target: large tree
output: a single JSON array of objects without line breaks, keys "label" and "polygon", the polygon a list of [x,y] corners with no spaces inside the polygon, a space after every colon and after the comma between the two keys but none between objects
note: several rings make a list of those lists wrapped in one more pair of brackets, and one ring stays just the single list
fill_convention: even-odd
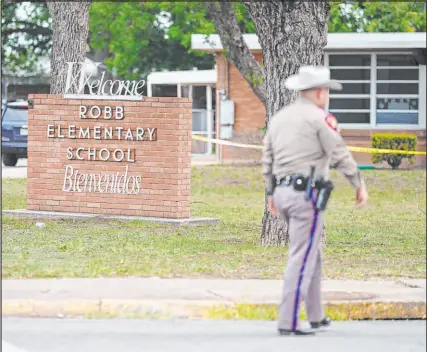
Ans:
[{"label": "large tree", "polygon": [[[329,4],[324,2],[290,1],[271,0],[267,2],[249,1],[243,1],[254,24],[262,50],[262,66],[252,55],[244,41],[242,33],[237,23],[234,9],[231,0],[206,4],[207,8],[219,34],[227,57],[245,78],[261,101],[265,104],[267,128],[271,118],[277,111],[294,100],[296,96],[294,92],[287,90],[284,83],[287,77],[297,72],[301,65],[318,65],[323,63],[323,50],[327,43]],[[265,207],[263,222],[262,237],[262,244],[279,245],[287,242],[287,223],[282,219],[271,215]]]},{"label": "large tree", "polygon": [[[52,94],[60,94],[65,92],[66,81],[67,77],[67,62],[72,62],[83,63],[85,59],[87,46],[88,30],[89,11],[91,0],[81,0],[77,2],[51,1],[47,2],[52,21],[53,38],[50,58],[51,78],[50,90]],[[74,65],[74,74],[77,74],[80,65]],[[76,93],[74,84],[67,93]]]},{"label": "large tree", "polygon": [[[125,78],[131,79],[143,76],[151,70],[201,68],[211,68],[214,61],[211,55],[191,50],[191,33],[210,34],[215,33],[215,26],[206,16],[206,8],[202,2],[95,2],[91,6],[89,20],[89,47],[103,53],[108,69]],[[3,67],[9,72],[34,72],[34,67],[39,58],[50,52],[52,40],[52,22],[46,3],[40,2],[16,2],[9,0],[2,0],[2,31]],[[372,2],[342,2],[332,1],[329,23],[329,32],[388,32],[392,31],[413,32],[426,32],[426,19],[425,4],[421,2],[394,2],[390,1]],[[240,2],[234,2],[233,6],[241,30],[245,33],[255,33],[255,27],[244,5]]]}]

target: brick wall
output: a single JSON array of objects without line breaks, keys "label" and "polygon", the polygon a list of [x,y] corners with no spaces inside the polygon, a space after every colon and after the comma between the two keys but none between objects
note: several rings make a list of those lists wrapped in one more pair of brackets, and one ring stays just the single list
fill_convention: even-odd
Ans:
[{"label": "brick wall", "polygon": [[[262,144],[262,134],[259,130],[265,125],[265,109],[262,103],[253,92],[250,86],[233,64],[228,64],[229,94],[229,98],[235,102],[235,124],[233,130],[233,137],[231,141],[242,143],[259,145]],[[348,145],[362,147],[371,147],[371,137],[373,133],[380,133],[384,132],[397,133],[409,133],[418,136],[417,150],[426,151],[426,130],[413,130],[409,131],[399,130],[343,130],[342,133]],[[222,146],[222,162],[226,164],[244,164],[259,163],[261,159],[261,151],[250,149],[246,149],[226,146]],[[217,55],[217,67],[218,73],[217,90],[223,89],[221,82],[225,82],[226,75],[224,62],[225,58],[221,55]],[[372,165],[371,159],[371,155],[367,153],[354,153],[355,160],[361,165]],[[410,164],[405,161],[402,163],[402,167],[426,167],[426,156],[416,156],[414,164]],[[262,57],[260,53],[255,53],[255,58],[261,63]],[[219,111],[219,104],[216,109]]]},{"label": "brick wall", "polygon": [[[63,95],[30,95],[28,100],[33,101],[33,108],[29,110],[28,165],[28,192],[27,209],[31,210],[156,217],[179,218],[188,218],[190,214],[191,142],[191,98],[147,98],[142,102],[131,101],[75,100],[63,99]],[[79,148],[108,148],[112,160],[115,149],[122,149],[125,153],[131,148],[130,158],[133,162],[128,162],[126,154],[124,161],[77,160],[75,151]],[[78,116],[81,105],[89,107],[123,106],[123,120],[104,120],[104,113],[97,119],[83,119]],[[90,128],[91,139],[83,138],[58,138],[57,126],[54,133],[48,131],[48,125],[60,125],[62,129],[61,135],[69,136],[68,126],[76,125],[77,132],[72,128],[71,136],[84,137],[78,133],[79,127]],[[129,127],[133,132],[133,140],[117,140],[119,132],[115,131],[116,127],[123,127],[122,139]],[[104,139],[103,127],[113,128],[113,140]],[[101,127],[100,139],[93,139],[95,125]],[[88,158],[88,151],[80,151],[79,157]],[[97,154],[97,158],[107,158],[108,152],[104,151],[102,155]],[[74,174],[78,171],[81,176],[71,177],[71,165]],[[115,154],[117,159],[121,159],[123,154],[119,151]],[[135,136],[138,128],[144,128],[144,133],[139,129],[140,136]],[[73,148],[72,156],[66,151],[69,147]],[[150,128],[152,135],[151,141],[147,128]],[[48,139],[48,132],[56,137]],[[124,190],[133,194],[122,194]],[[129,171],[126,176],[126,165]]]},{"label": "brick wall", "polygon": [[[235,102],[235,124],[233,130],[233,137],[231,141],[250,144],[258,144],[262,137],[261,129],[264,125],[266,115],[264,106],[252,90],[250,86],[234,65],[228,63],[228,79],[229,99]],[[243,163],[259,161],[261,156],[260,151],[224,146],[222,146],[222,159],[224,163]],[[219,83],[220,79],[225,80],[226,75],[224,62],[220,62],[226,59],[221,55],[217,55],[217,62],[218,77],[217,86],[217,90],[222,89]],[[253,55],[260,63],[262,60],[262,56],[259,52]],[[216,110],[219,111],[219,105]]]}]

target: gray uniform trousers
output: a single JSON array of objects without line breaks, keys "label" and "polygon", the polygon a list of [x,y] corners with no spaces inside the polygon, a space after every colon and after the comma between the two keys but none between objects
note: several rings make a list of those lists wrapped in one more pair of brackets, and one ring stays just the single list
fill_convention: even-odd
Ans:
[{"label": "gray uniform trousers", "polygon": [[321,272],[322,262],[320,244],[320,238],[323,226],[323,212],[315,210],[311,200],[305,201],[305,192],[294,190],[292,186],[286,187],[276,187],[274,194],[274,203],[280,215],[286,219],[289,225],[288,229],[290,238],[288,261],[284,276],[283,292],[278,314],[278,329],[295,330],[299,328],[299,318],[298,320],[300,302],[304,300],[308,321],[313,322],[320,322],[324,317],[324,310],[321,300]]}]

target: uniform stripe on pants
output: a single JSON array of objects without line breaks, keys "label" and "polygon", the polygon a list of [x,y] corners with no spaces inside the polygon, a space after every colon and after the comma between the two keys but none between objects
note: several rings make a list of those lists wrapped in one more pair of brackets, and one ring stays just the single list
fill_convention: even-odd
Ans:
[{"label": "uniform stripe on pants", "polygon": [[314,211],[314,215],[311,228],[310,233],[309,243],[304,257],[300,271],[297,287],[294,305],[293,317],[292,330],[296,330],[298,318],[300,295],[301,286],[304,274],[304,272],[308,256],[309,256],[311,248],[312,248],[313,240],[316,229],[318,217],[318,211],[316,208]]}]

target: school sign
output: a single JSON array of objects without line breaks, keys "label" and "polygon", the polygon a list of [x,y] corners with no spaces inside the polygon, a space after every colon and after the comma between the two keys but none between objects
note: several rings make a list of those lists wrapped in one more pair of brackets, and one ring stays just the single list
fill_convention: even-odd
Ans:
[{"label": "school sign", "polygon": [[[85,73],[81,63],[68,63],[68,72],[65,95],[29,95],[28,192],[27,210],[40,211],[85,213],[183,219],[190,218],[191,137],[192,105],[189,98],[143,98],[141,92],[145,81],[105,81],[103,74],[98,80]],[[84,87],[89,88],[89,94],[82,94]],[[75,94],[67,93],[73,85]]]}]

